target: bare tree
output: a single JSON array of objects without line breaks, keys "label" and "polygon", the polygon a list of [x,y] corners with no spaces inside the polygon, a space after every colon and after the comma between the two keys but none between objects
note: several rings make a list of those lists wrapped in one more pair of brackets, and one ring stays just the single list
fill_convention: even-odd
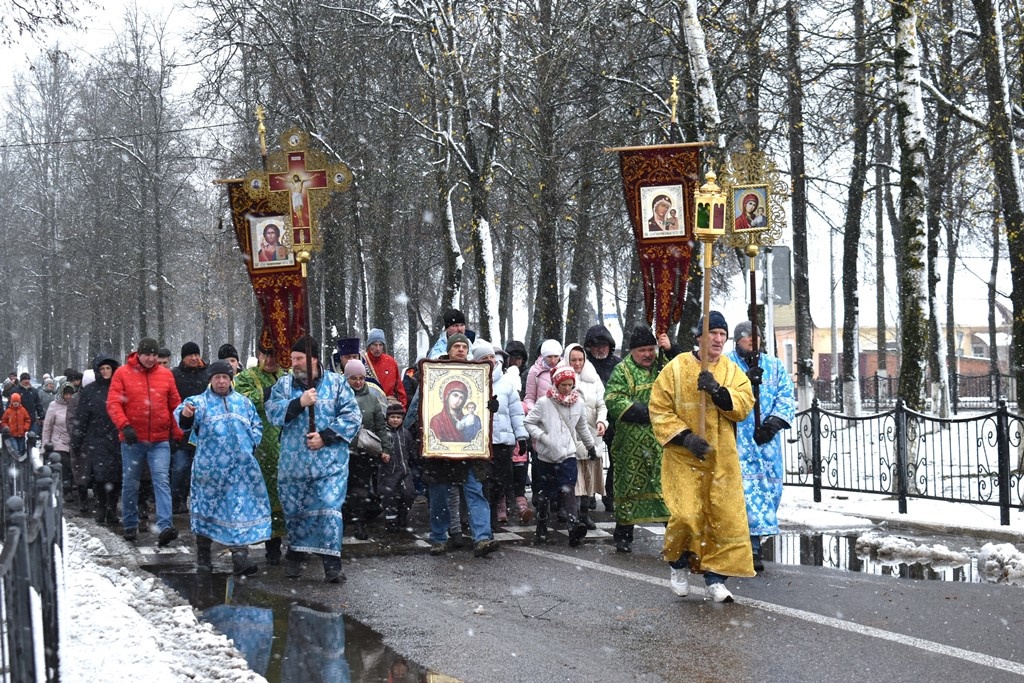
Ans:
[{"label": "bare tree", "polygon": [[923,410],[923,381],[928,345],[926,311],[927,300],[925,226],[927,190],[926,161],[927,154],[921,94],[921,77],[918,47],[916,1],[901,0],[892,4],[892,24],[895,37],[894,50],[897,124],[900,148],[900,212],[899,237],[896,244],[897,276],[899,288],[902,359],[900,374],[899,393],[909,407],[915,410]]},{"label": "bare tree", "polygon": [[1016,389],[1018,405],[1024,405],[1024,341],[1024,194],[1021,187],[1021,171],[1014,138],[1014,121],[1006,67],[1002,23],[997,5],[989,0],[972,0],[981,29],[979,46],[984,70],[988,110],[987,130],[994,166],[994,173],[1009,245],[1013,308],[1014,312],[1012,329],[1014,342],[1011,346],[1010,366],[1017,375]]}]

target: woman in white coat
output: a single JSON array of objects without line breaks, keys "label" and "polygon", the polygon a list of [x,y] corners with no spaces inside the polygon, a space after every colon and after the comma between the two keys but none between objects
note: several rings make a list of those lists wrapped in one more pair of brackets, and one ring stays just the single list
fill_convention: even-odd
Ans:
[{"label": "woman in white coat", "polygon": [[585,449],[577,449],[578,475],[575,493],[578,499],[581,522],[591,531],[597,528],[590,516],[590,511],[595,510],[596,502],[595,495],[605,496],[604,479],[604,461],[607,455],[607,448],[602,438],[607,427],[607,410],[604,399],[605,388],[593,365],[586,358],[585,351],[581,345],[573,343],[566,346],[563,359],[575,372],[577,376],[576,389],[579,393],[586,407],[587,424],[594,438],[598,457],[593,459],[587,456]]},{"label": "woman in white coat", "polygon": [[575,387],[575,373],[570,367],[558,366],[552,372],[552,385],[527,415],[524,422],[537,450],[537,457],[533,465],[534,506],[537,512],[536,544],[545,543],[548,539],[548,521],[551,501],[560,499],[567,516],[570,546],[578,546],[588,530],[579,519],[575,489],[577,481],[577,446],[581,441],[588,456],[597,459],[593,435],[586,423],[586,409]]}]

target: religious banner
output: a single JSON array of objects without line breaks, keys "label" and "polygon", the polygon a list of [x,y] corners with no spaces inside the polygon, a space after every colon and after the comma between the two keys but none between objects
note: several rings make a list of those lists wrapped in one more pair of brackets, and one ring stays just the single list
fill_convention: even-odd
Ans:
[{"label": "religious banner", "polygon": [[226,180],[233,223],[238,243],[246,259],[250,278],[263,320],[263,334],[260,343],[266,347],[273,347],[279,363],[284,367],[290,367],[290,349],[293,341],[305,333],[305,319],[303,290],[305,286],[301,273],[301,266],[295,261],[291,246],[291,233],[286,228],[286,217],[275,212],[266,199],[254,198],[244,186],[244,180]]},{"label": "religious banner", "polygon": [[329,164],[321,151],[309,147],[309,136],[298,128],[287,131],[280,137],[281,149],[267,156],[262,119],[262,112],[258,111],[264,168],[249,172],[245,177],[218,181],[228,187],[232,221],[239,246],[243,252],[264,323],[261,344],[274,347],[279,364],[290,367],[290,350],[293,342],[305,334],[309,326],[308,294],[306,283],[306,266],[313,252],[320,248],[322,241],[318,233],[317,215],[328,203],[333,192],[347,190],[353,176],[343,164]]},{"label": "religious banner", "polygon": [[682,143],[610,149],[619,153],[626,203],[636,239],[644,289],[646,319],[657,335],[663,333],[681,318],[694,235],[693,220],[694,195],[700,167],[700,149],[712,143]]}]

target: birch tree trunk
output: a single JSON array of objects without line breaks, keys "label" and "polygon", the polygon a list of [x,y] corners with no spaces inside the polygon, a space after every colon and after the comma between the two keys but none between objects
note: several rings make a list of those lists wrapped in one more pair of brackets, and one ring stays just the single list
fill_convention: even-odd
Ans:
[{"label": "birch tree trunk", "polygon": [[693,76],[699,111],[703,124],[704,134],[708,139],[714,139],[719,149],[725,150],[725,139],[721,131],[721,117],[706,45],[706,37],[700,22],[697,0],[681,0],[682,16],[682,29],[688,52],[691,72]]},{"label": "birch tree trunk", "polygon": [[895,37],[894,50],[897,123],[900,152],[900,178],[899,237],[895,248],[900,306],[900,327],[902,354],[899,389],[900,396],[912,410],[923,410],[922,391],[928,342],[928,328],[925,316],[927,301],[925,225],[927,188],[926,161],[927,153],[922,101],[919,44],[916,27],[917,17],[916,0],[899,0],[892,4],[892,20]]},{"label": "birch tree trunk", "polygon": [[[950,417],[950,387],[946,337],[942,332],[943,317],[939,308],[939,296],[941,277],[939,270],[939,248],[942,232],[942,220],[943,198],[948,196],[951,123],[954,117],[945,103],[937,102],[936,106],[935,127],[933,135],[933,152],[929,160],[928,176],[929,180],[927,214],[928,256],[929,352],[929,374],[933,410],[942,418]],[[940,4],[944,30],[939,53],[939,72],[940,88],[943,92],[949,92],[952,79],[956,77],[952,63],[952,44],[950,36],[953,26],[952,3],[948,0]],[[946,305],[952,308],[952,299]]]}]

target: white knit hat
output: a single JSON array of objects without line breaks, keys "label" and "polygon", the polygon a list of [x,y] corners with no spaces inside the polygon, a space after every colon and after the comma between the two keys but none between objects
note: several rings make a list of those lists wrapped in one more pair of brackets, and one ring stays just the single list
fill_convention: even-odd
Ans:
[{"label": "white knit hat", "polygon": [[548,339],[543,342],[540,348],[540,357],[555,356],[561,356],[562,352],[562,347],[561,343],[554,339]]}]

